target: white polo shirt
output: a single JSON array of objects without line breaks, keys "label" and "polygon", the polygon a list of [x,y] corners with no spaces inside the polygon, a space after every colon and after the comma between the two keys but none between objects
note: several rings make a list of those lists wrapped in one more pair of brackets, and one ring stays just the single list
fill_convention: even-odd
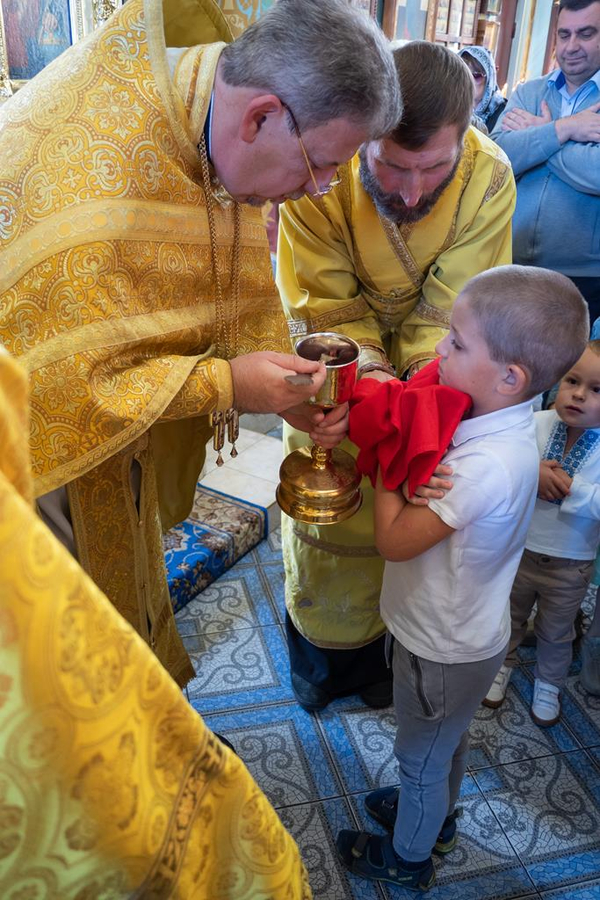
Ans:
[{"label": "white polo shirt", "polygon": [[455,530],[450,536],[414,559],[403,562],[386,562],[381,597],[381,615],[388,629],[406,649],[425,659],[445,663],[463,663],[487,659],[502,651],[510,637],[510,592],[523,550],[537,491],[539,460],[531,401],[464,421],[459,424],[443,462],[453,467],[453,488],[440,500],[431,500],[428,507]]}]

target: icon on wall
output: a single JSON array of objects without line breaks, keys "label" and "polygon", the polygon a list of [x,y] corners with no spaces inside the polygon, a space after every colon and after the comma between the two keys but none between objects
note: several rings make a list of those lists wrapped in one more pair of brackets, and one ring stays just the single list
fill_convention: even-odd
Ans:
[{"label": "icon on wall", "polygon": [[105,21],[122,4],[123,0],[0,0],[0,102],[8,96],[13,90],[32,78],[70,46]]},{"label": "icon on wall", "polygon": [[9,77],[13,80],[27,80],[32,78],[50,62],[71,45],[72,37],[68,0],[29,0],[25,3],[21,0],[3,0],[2,7],[4,21]]}]

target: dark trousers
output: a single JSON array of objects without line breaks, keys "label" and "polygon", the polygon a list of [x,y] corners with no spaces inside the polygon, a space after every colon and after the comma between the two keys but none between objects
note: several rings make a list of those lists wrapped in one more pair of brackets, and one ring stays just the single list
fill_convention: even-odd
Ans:
[{"label": "dark trousers", "polygon": [[590,317],[590,328],[596,319],[600,316],[600,276],[596,277],[579,277],[569,276],[573,282],[580,291],[587,303]]},{"label": "dark trousers", "polygon": [[288,614],[286,612],[286,631],[291,671],[310,683],[320,688],[333,697],[359,693],[370,685],[392,680],[392,670],[387,666],[385,656],[385,634],[367,645],[359,648],[345,649],[334,649],[317,647],[304,638],[295,627]]}]

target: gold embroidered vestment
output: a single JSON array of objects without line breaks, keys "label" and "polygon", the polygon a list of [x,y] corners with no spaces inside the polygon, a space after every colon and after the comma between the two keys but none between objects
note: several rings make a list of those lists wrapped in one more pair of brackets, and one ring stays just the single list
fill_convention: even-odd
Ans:
[{"label": "gold embroidered vestment", "polygon": [[308,881],[297,847],[240,759],[212,734],[147,647],[35,514],[28,450],[26,378],[14,361],[0,348],[0,896],[5,900],[43,897],[49,900],[168,900],[310,900]]},{"label": "gold embroidered vestment", "polygon": [[[0,340],[27,370],[30,379],[32,464],[36,497],[67,484],[79,559],[120,611],[152,645],[173,676],[182,684],[193,674],[173,623],[162,558],[161,531],[187,516],[204,456],[209,411],[227,409],[233,401],[228,356],[260,350],[289,350],[289,338],[271,276],[269,253],[260,213],[243,207],[240,229],[239,327],[233,346],[225,347],[221,335],[231,332],[231,262],[234,210],[215,204],[216,252],[221,274],[226,322],[216,323],[215,292],[206,209],[198,151],[222,42],[187,51],[172,79],[167,64],[161,3],[156,0],[129,0],[105,26],[63,54],[0,109]],[[176,0],[164,0],[169,46],[191,34],[179,25]],[[207,0],[194,4],[207,14],[212,38],[226,37],[220,12]],[[142,468],[139,504],[131,491],[130,474],[133,461]]]}]

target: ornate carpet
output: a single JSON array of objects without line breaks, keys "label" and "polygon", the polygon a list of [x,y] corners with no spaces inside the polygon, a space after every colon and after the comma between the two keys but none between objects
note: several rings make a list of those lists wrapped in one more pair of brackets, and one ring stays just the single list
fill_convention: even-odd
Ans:
[{"label": "ornate carpet", "polygon": [[267,515],[263,508],[220,492],[198,485],[192,511],[188,519],[171,529],[164,537],[165,558],[170,594],[175,611],[182,609],[208,585],[220,576],[267,535]]}]

